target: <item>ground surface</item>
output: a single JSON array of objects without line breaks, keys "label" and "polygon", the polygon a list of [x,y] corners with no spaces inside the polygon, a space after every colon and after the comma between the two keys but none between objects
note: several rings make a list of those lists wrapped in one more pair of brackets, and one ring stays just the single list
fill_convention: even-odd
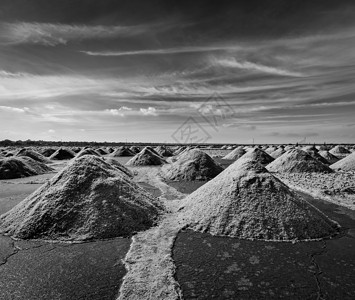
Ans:
[{"label": "ground surface", "polygon": [[[183,198],[205,182],[181,183],[164,182],[159,175],[159,167],[130,168],[135,174],[135,181],[154,195],[161,198],[167,206],[169,212],[160,225],[137,235],[133,240],[123,238],[79,244],[47,243],[35,241],[14,241],[8,237],[0,236],[0,299],[24,299],[28,300],[55,299],[134,299],[146,299],[140,295],[147,295],[144,289],[148,286],[161,294],[169,293],[169,299],[177,299],[180,293],[187,299],[269,299],[282,297],[292,299],[355,299],[355,211],[344,207],[346,200],[328,195],[334,202],[341,201],[342,206],[308,196],[308,200],[346,229],[341,236],[332,240],[292,244],[257,241],[248,241],[225,237],[215,237],[207,234],[185,231],[178,233],[181,225],[175,218],[174,212]],[[0,214],[6,212],[56,173],[20,179],[0,181]],[[325,179],[320,175],[302,179],[292,179],[293,184],[316,196],[316,192],[324,181],[331,183],[332,179]],[[340,183],[344,178],[349,186],[354,183],[353,178],[340,177],[333,182],[334,189],[347,188]],[[53,165],[58,172],[67,162],[57,162]],[[165,289],[164,280],[168,280],[172,285],[177,284],[173,289]],[[225,156],[230,150],[215,150],[216,154]],[[226,167],[234,161],[216,160]],[[129,279],[138,278],[143,281],[130,285]],[[133,267],[133,272],[127,272],[124,265]],[[117,158],[119,162],[124,163],[130,158]],[[291,182],[290,176],[281,180]],[[125,278],[126,285],[120,285]],[[140,273],[137,278],[134,272]]]}]

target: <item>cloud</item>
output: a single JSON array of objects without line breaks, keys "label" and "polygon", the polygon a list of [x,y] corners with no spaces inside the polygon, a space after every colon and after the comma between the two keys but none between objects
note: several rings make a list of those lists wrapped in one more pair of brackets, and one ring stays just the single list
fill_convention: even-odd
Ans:
[{"label": "cloud", "polygon": [[20,113],[24,113],[29,111],[29,108],[27,107],[22,108],[18,108],[6,106],[0,106],[0,113],[1,111],[6,112],[11,112]]},{"label": "cloud", "polygon": [[4,70],[0,70],[0,77],[9,78],[21,78],[29,75],[28,73],[18,72],[15,73],[6,71]]},{"label": "cloud", "polygon": [[148,107],[148,109],[142,108],[140,108],[140,112],[144,115],[146,116],[150,115],[152,116],[156,116],[158,115],[157,112],[156,108],[152,107]]},{"label": "cloud", "polygon": [[72,25],[64,24],[42,23],[15,22],[13,23],[4,23],[0,24],[0,44],[38,44],[46,46],[54,46],[62,44],[66,44],[70,41],[78,41],[88,39],[100,39],[122,37],[140,34],[150,29],[149,26],[102,26]]},{"label": "cloud", "polygon": [[225,67],[229,68],[233,68],[249,70],[256,71],[269,74],[285,76],[298,77],[302,77],[303,75],[301,73],[295,72],[290,71],[274,67],[266,66],[261,64],[257,64],[252,62],[246,61],[238,61],[234,58],[230,58],[226,59],[214,59],[214,64]]},{"label": "cloud", "polygon": [[106,109],[105,111],[112,115],[117,116],[117,115],[121,116],[125,116],[127,112],[132,111],[132,108],[126,107],[127,106],[123,106],[118,109]]}]

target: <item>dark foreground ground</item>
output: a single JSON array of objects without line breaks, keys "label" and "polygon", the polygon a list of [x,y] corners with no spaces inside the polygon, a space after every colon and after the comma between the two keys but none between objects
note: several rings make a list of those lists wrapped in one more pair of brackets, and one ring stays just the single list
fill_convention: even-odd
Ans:
[{"label": "dark foreground ground", "polygon": [[340,223],[346,230],[336,239],[317,242],[303,242],[294,244],[282,242],[249,241],[225,237],[215,237],[208,234],[185,231],[179,234],[174,246],[173,255],[177,268],[176,277],[182,288],[184,299],[276,299],[280,298],[291,299],[355,299],[355,212],[342,207],[309,197],[309,201],[319,208],[334,220]]}]

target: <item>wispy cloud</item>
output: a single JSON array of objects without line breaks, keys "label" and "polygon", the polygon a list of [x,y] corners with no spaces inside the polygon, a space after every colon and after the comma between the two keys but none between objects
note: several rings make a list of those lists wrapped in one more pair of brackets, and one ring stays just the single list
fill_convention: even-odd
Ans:
[{"label": "wispy cloud", "polygon": [[151,28],[148,26],[102,26],[76,25],[62,24],[40,23],[16,22],[14,23],[4,23],[0,24],[0,44],[38,44],[48,46],[54,46],[62,44],[66,44],[70,41],[78,41],[88,39],[99,39],[132,36],[145,32]]},{"label": "wispy cloud", "polygon": [[227,58],[223,59],[214,59],[213,62],[217,65],[229,68],[234,68],[255,71],[269,74],[285,76],[297,77],[301,77],[304,76],[300,73],[291,71],[276,67],[272,67],[247,61],[239,61],[234,58]]}]

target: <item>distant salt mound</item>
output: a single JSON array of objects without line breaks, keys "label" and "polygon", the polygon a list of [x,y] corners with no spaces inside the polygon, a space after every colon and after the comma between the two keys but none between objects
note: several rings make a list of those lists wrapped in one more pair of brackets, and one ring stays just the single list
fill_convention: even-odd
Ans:
[{"label": "distant salt mound", "polygon": [[105,161],[111,165],[127,175],[128,176],[132,178],[133,177],[133,173],[126,167],[120,163],[115,159],[110,157],[105,157]]},{"label": "distant salt mound", "polygon": [[342,146],[338,145],[334,147],[329,151],[329,152],[337,157],[341,158],[345,157],[351,153],[349,150]]},{"label": "distant salt mound", "polygon": [[334,170],[353,171],[355,170],[355,152],[353,152],[337,162],[331,165],[330,168]]},{"label": "distant salt mound", "polygon": [[185,198],[180,208],[181,217],[189,227],[195,230],[210,233],[214,235],[231,236],[246,239],[281,240],[298,240],[319,239],[335,235],[338,231],[338,226],[310,204],[295,193],[258,163],[246,159],[242,159],[237,161],[216,177]]},{"label": "distant salt mound", "polygon": [[320,151],[316,151],[308,150],[309,151],[304,151],[307,153],[315,159],[322,163],[326,165],[330,165],[329,161],[322,156],[318,153]]},{"label": "distant salt mound", "polygon": [[54,152],[50,157],[51,160],[67,160],[71,159],[75,157],[75,153],[72,151],[68,149],[64,148],[60,148]]},{"label": "distant salt mound", "polygon": [[132,152],[129,148],[125,147],[120,147],[118,148],[108,156],[115,157],[122,157],[133,156],[136,154]]},{"label": "distant salt mound", "polygon": [[304,146],[301,150],[308,152],[311,151],[318,152],[318,149],[313,145],[307,145],[309,146]]},{"label": "distant salt mound", "polygon": [[321,156],[328,161],[329,164],[333,164],[337,162],[338,160],[339,162],[339,158],[332,154],[328,151],[324,150],[321,150],[317,153]]},{"label": "distant salt mound", "polygon": [[15,156],[18,157],[29,157],[36,161],[44,163],[48,163],[50,162],[46,157],[39,153],[33,150],[24,148],[17,152]]},{"label": "distant salt mound", "polygon": [[273,158],[275,159],[277,158],[284,154],[286,152],[283,148],[279,147],[281,148],[278,148],[274,151],[268,154]]},{"label": "distant salt mound", "polygon": [[41,162],[33,160],[32,158],[25,156],[21,157],[15,157],[5,158],[0,160],[0,179],[10,179],[21,178],[31,176],[38,175],[46,173],[53,171],[53,169],[49,167],[45,164]]},{"label": "distant salt mound", "polygon": [[130,147],[129,149],[132,153],[136,154],[140,152],[140,149],[138,147],[134,146]]},{"label": "distant salt mound", "polygon": [[100,158],[93,156],[83,156],[72,161],[67,167],[36,191],[8,212],[0,216],[0,232],[17,238],[26,239],[73,240],[103,239],[124,236],[128,236],[138,231],[145,230],[155,223],[155,219],[163,209],[160,202],[140,187],[127,176]]},{"label": "distant salt mound", "polygon": [[159,146],[154,149],[160,156],[165,157],[169,157],[173,156],[173,153],[166,147]]},{"label": "distant salt mound", "polygon": [[223,157],[223,159],[228,160],[236,160],[238,159],[246,153],[246,151],[242,148],[244,147],[238,147],[232,151],[228,154]]},{"label": "distant salt mound", "polygon": [[242,158],[248,160],[258,162],[262,165],[265,166],[272,162],[274,159],[268,154],[262,150],[258,148],[252,148],[243,155],[240,159]]},{"label": "distant salt mound", "polygon": [[155,153],[151,151],[152,150],[147,147],[145,147],[142,151],[137,154],[126,163],[126,165],[137,166],[142,166],[157,165],[161,165],[166,163],[166,161],[161,157]]},{"label": "distant salt mound", "polygon": [[176,155],[174,156],[178,155],[186,149],[186,147],[182,146],[183,147],[179,147],[178,150],[177,148],[173,154]]},{"label": "distant salt mound", "polygon": [[44,149],[41,153],[42,155],[46,157],[50,157],[56,150],[56,149],[51,148],[48,148]]},{"label": "distant salt mound", "polygon": [[271,153],[277,150],[277,147],[275,146],[270,146],[263,151],[270,155]]},{"label": "distant salt mound", "polygon": [[319,161],[311,156],[306,152],[302,150],[297,149],[293,149],[288,151],[268,165],[267,169],[272,172],[289,173],[317,172],[329,173],[333,172],[328,166],[323,164]]},{"label": "distant salt mound", "polygon": [[95,151],[100,155],[107,155],[108,153],[104,148],[100,148]]},{"label": "distant salt mound", "polygon": [[223,171],[223,168],[212,159],[209,155],[202,151],[197,149],[193,149],[183,153],[179,156],[178,160],[170,164],[163,167],[162,171],[162,175],[165,179],[169,180],[178,181],[202,181],[209,180],[213,178]]},{"label": "distant salt mound", "polygon": [[95,150],[89,148],[85,148],[83,149],[78,153],[77,153],[75,157],[76,159],[81,157],[85,155],[100,156]]}]

